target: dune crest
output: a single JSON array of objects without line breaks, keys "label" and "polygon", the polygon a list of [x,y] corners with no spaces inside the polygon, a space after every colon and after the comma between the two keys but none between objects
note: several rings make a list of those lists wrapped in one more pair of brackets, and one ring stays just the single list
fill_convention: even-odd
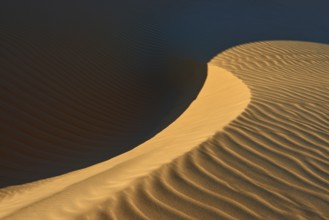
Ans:
[{"label": "dune crest", "polygon": [[206,140],[217,131],[221,129],[240,114],[246,107],[250,100],[250,92],[244,83],[229,72],[209,63],[208,68],[208,75],[205,83],[197,98],[179,118],[156,136],[130,151],[102,163],[80,170],[47,180],[21,186],[5,188],[1,194],[0,201],[1,205],[0,216],[6,219],[73,219],[89,210],[96,210],[117,193],[131,185],[142,177],[146,176],[163,165],[182,155]]},{"label": "dune crest", "polygon": [[216,56],[209,64],[208,76],[205,84],[197,98],[186,111],[173,123],[150,140],[128,152],[105,162],[61,176],[27,186],[22,186],[2,192],[0,217],[6,219],[210,219],[329,219],[329,133],[329,45],[306,42],[284,41],[270,41],[241,45],[230,49]]},{"label": "dune crest", "polygon": [[96,209],[82,215],[81,219],[101,219],[101,216],[111,219],[251,219],[329,219],[329,132],[329,45],[314,43],[286,41],[274,41],[246,44],[230,49],[215,57],[211,63],[224,68],[243,80],[251,90],[252,97],[249,105],[239,117],[210,139],[196,148],[157,170],[130,187],[119,193]]}]

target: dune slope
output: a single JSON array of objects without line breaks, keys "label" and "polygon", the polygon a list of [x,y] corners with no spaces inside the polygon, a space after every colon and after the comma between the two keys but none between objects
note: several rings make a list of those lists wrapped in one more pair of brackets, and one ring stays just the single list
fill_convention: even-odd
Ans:
[{"label": "dune slope", "polygon": [[[187,152],[214,134],[217,130],[222,128],[241,113],[249,103],[250,97],[249,89],[237,78],[227,71],[213,65],[209,65],[207,79],[197,98],[189,107],[175,122],[151,139],[130,151],[107,161],[90,167],[50,179],[20,186],[4,188],[0,194],[0,217],[7,219],[74,219],[90,210],[96,210],[111,198],[118,192],[133,184],[139,179],[150,174],[154,170]],[[96,211],[96,219],[100,218],[100,213]],[[125,218],[121,215],[120,219]]]},{"label": "dune slope", "polygon": [[[148,139],[160,131],[177,118],[197,95],[203,84],[206,72],[206,65],[195,61],[161,58],[156,48],[144,46],[144,51],[132,58],[113,52],[113,48],[107,48],[107,41],[99,41],[99,45],[90,45],[86,36],[74,35],[77,39],[72,43],[70,37],[64,37],[54,33],[35,34],[30,30],[23,30],[19,33],[12,31],[0,31],[1,56],[0,65],[0,96],[1,100],[0,119],[0,187],[21,184],[62,174],[98,163],[125,152]],[[156,37],[152,36],[147,41],[154,44],[158,44]],[[147,56],[152,55],[166,64],[154,61]],[[152,62],[152,65],[143,66],[143,62]],[[131,43],[132,39],[127,39],[125,44]],[[143,25],[144,29],[152,29]]]},{"label": "dune slope", "polygon": [[45,2],[41,0],[21,1],[2,0],[0,4],[0,173],[0,188],[34,181],[59,175],[96,164],[126,152],[147,140],[166,127],[183,112],[199,93],[206,76],[206,63],[184,57],[178,57],[167,53],[159,22],[155,17],[154,7],[146,8],[142,1],[119,2],[115,1],[83,1],[79,3],[62,0]]},{"label": "dune slope", "polygon": [[252,96],[251,101],[246,110],[239,117],[210,139],[196,148],[148,175],[88,212],[81,215],[81,219],[281,219],[329,219],[329,213],[329,95],[329,45],[301,42],[275,41],[242,45],[229,50],[215,57],[211,63],[230,71],[245,82],[251,90]]}]

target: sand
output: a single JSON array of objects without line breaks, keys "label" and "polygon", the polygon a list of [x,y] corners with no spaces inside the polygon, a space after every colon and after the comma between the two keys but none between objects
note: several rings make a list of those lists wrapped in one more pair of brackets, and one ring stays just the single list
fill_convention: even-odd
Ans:
[{"label": "sand", "polygon": [[[148,141],[128,152],[103,163],[88,168],[51,179],[44,182],[36,183],[26,187],[9,188],[8,192],[4,192],[1,201],[1,209],[0,213],[4,216],[9,215],[9,219],[21,218],[32,219],[56,219],[75,218],[76,214],[85,212],[106,201],[111,196],[125,188],[137,179],[150,173],[164,164],[169,163],[178,156],[182,155],[207,139],[219,129],[222,128],[241,113],[248,103],[250,98],[250,94],[248,89],[241,81],[228,72],[216,66],[209,64],[207,79],[197,98],[181,116],[173,123],[164,130]],[[35,210],[43,210],[40,212]]]},{"label": "sand", "polygon": [[[206,63],[184,57],[173,58],[163,52],[164,44],[155,21],[145,12],[142,17],[133,13],[134,9],[122,7],[127,3],[115,1],[85,1],[78,4],[62,0],[46,2],[42,0],[18,1],[2,0],[0,4],[1,19],[0,24],[0,148],[0,188],[22,184],[59,175],[90,166],[117,156],[146,141],[166,127],[183,112],[195,98],[203,85],[206,73]],[[130,1],[130,6],[140,4],[135,1]]]},{"label": "sand", "polygon": [[328,148],[329,144],[328,123],[328,95],[329,46],[315,43],[284,41],[255,43],[239,46],[224,52],[213,59],[211,63],[222,67],[241,79],[251,90],[251,101],[242,114],[210,139],[187,153],[141,179],[102,204],[96,209],[83,214],[81,218],[138,219],[329,219],[329,177]]},{"label": "sand", "polygon": [[[206,72],[206,64],[194,61],[183,60],[167,62],[167,69],[162,71],[155,67],[139,69],[129,59],[125,59],[129,65],[124,65],[119,61],[114,62],[111,50],[94,48],[82,43],[77,42],[68,46],[62,44],[60,39],[50,44],[51,37],[47,36],[45,42],[37,42],[24,38],[24,34],[16,36],[3,36],[1,31],[0,36],[6,53],[1,54],[0,68],[1,80],[0,94],[1,98],[0,121],[0,130],[1,134],[0,145],[0,187],[21,184],[55,176],[90,166],[121,154],[144,142],[167,126],[184,111],[190,103],[197,95],[203,84]],[[153,72],[157,73],[155,77]],[[123,59],[114,57],[119,60]]]},{"label": "sand", "polygon": [[271,41],[246,44],[234,47],[216,56],[208,65],[207,79],[200,93],[184,113],[171,124],[152,138],[134,149],[102,163],[57,177],[34,183],[2,189],[0,200],[0,218],[5,219],[329,219],[329,163],[328,159],[329,133],[329,107],[328,103],[329,95],[329,45],[307,42],[281,41]]}]

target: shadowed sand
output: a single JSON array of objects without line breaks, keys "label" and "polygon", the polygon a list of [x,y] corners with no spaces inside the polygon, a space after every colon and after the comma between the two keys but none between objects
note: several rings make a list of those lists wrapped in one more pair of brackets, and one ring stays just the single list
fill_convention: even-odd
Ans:
[{"label": "shadowed sand", "polygon": [[164,130],[145,143],[126,153],[97,165],[43,181],[21,186],[5,188],[1,194],[1,214],[4,219],[205,219],[329,219],[329,167],[328,156],[329,137],[328,94],[329,70],[329,45],[314,43],[286,41],[272,41],[241,45],[228,50],[215,57],[208,65],[208,76],[204,86],[197,98],[179,118]]},{"label": "shadowed sand", "polygon": [[1,198],[1,208],[0,212],[2,216],[9,215],[9,219],[18,219],[23,217],[27,219],[57,219],[73,218],[88,210],[93,209],[97,204],[101,204],[115,194],[133,183],[139,178],[148,174],[162,165],[170,162],[175,158],[185,153],[205,140],[241,113],[248,103],[250,95],[246,86],[238,79],[228,72],[216,66],[209,64],[208,69],[208,74],[206,82],[197,98],[181,116],[172,124],[147,142],[128,152],[110,160],[91,167],[41,182],[33,183],[25,186],[11,187],[3,190]]},{"label": "shadowed sand", "polygon": [[143,16],[133,14],[134,8],[127,9],[125,5],[116,1],[84,1],[79,4],[62,0],[45,2],[41,0],[26,1],[22,0],[15,1],[3,0],[0,4],[0,133],[0,188],[26,183],[59,175],[95,164],[110,159],[131,149],[149,139],[167,126],[182,113],[195,98],[203,85],[206,75],[206,63],[183,57],[175,57],[164,52],[163,40],[156,20],[149,13],[143,12]]},{"label": "shadowed sand", "polygon": [[[17,219],[228,219],[328,219],[328,162],[328,87],[328,45],[302,42],[280,41],[242,45],[218,55],[209,65],[208,80],[198,98],[182,116],[171,124],[194,100],[205,80],[206,62],[216,54],[233,46],[250,42],[280,39],[329,43],[327,0],[303,1],[222,0],[112,1],[47,1],[1,0],[0,5],[0,185],[0,218]],[[248,107],[241,113],[250,100]]]},{"label": "shadowed sand", "polygon": [[210,139],[172,162],[163,166],[102,203],[98,208],[81,215],[82,219],[94,218],[125,219],[319,219],[329,219],[329,136],[328,132],[329,128],[329,45],[301,42],[276,41],[242,45],[224,52],[213,59],[211,64],[219,66],[231,72],[242,80],[250,88],[252,96],[251,101],[245,111],[236,119]]},{"label": "shadowed sand", "polygon": [[[160,61],[166,63],[166,68],[155,62],[155,66],[139,67],[128,59],[113,55],[112,51],[88,45],[84,42],[77,42],[67,45],[58,39],[51,43],[52,36],[47,36],[45,42],[41,40],[30,39],[23,34],[16,36],[4,36],[0,34],[1,48],[7,52],[2,54],[0,62],[1,75],[0,90],[1,101],[0,118],[0,187],[25,183],[62,174],[98,163],[125,152],[148,139],[163,129],[184,111],[190,103],[197,95],[203,84],[206,72],[206,65],[199,62],[180,59]],[[147,48],[142,56],[146,56],[153,49]],[[123,60],[130,64],[123,64]]]}]

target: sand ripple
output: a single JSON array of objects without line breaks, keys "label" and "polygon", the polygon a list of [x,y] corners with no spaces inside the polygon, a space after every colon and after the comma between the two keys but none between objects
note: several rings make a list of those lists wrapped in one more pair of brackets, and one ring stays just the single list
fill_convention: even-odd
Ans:
[{"label": "sand ripple", "polygon": [[[148,176],[140,180],[99,207],[99,213],[111,219],[304,219],[329,219],[329,213],[329,122],[329,73],[329,46],[313,43],[277,41],[271,42],[255,43],[239,46],[224,52],[216,57],[210,62],[230,71],[245,82],[252,91],[252,99],[246,110],[223,130],[190,152],[163,166]],[[83,215],[86,218],[95,214],[94,210]]]},{"label": "sand ripple", "polygon": [[[329,103],[329,46],[315,43],[284,41],[272,41],[247,44],[235,47],[216,56],[209,64],[210,72],[215,70],[227,78],[223,80],[208,80],[198,97],[185,113],[166,129],[150,140],[129,152],[106,162],[50,180],[38,186],[32,187],[22,193],[18,190],[3,195],[3,205],[8,208],[6,219],[103,219],[215,219],[329,219]],[[246,88],[240,85],[238,80],[232,80],[223,68],[242,80],[251,92],[251,100],[244,110],[248,97],[248,92],[239,92]],[[204,142],[203,138],[210,134],[214,136]],[[238,115],[240,115],[223,128],[224,124]],[[221,82],[229,83],[227,89]],[[218,91],[208,95],[207,91]],[[222,90],[215,90],[220,85]],[[28,195],[34,195],[32,200]],[[230,90],[233,86],[237,90]],[[218,133],[211,133],[212,129]]]}]

